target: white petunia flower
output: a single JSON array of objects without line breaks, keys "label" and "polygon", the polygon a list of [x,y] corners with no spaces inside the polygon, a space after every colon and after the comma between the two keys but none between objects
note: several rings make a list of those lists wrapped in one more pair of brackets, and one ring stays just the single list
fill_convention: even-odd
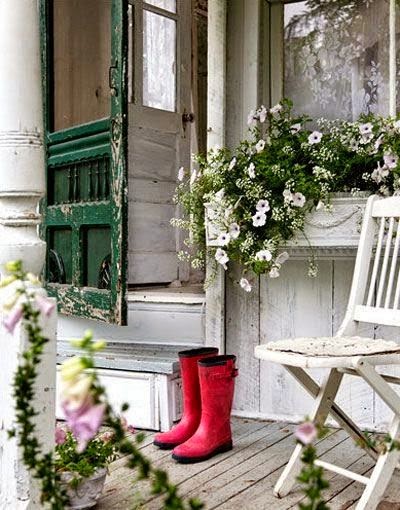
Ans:
[{"label": "white petunia flower", "polygon": [[360,124],[359,126],[359,130],[360,134],[364,135],[371,134],[373,126],[372,123],[368,122],[369,123]]},{"label": "white petunia flower", "polygon": [[257,142],[257,143],[255,147],[257,153],[258,153],[262,152],[264,148],[266,143],[265,140],[261,139]]},{"label": "white petunia flower", "polygon": [[235,166],[237,161],[235,156],[230,162],[228,168],[228,170],[232,170]]},{"label": "white petunia flower", "polygon": [[303,207],[306,201],[306,199],[305,197],[302,193],[298,192],[297,192],[292,195],[292,202],[293,206],[301,208],[302,207]]},{"label": "white petunia flower", "polygon": [[227,267],[226,265],[229,261],[229,258],[225,250],[219,248],[216,250],[215,257],[216,261],[223,266],[226,271]]},{"label": "white petunia flower", "polygon": [[268,250],[261,250],[256,253],[255,258],[260,261],[266,261],[268,262],[272,259],[272,255],[270,251]]},{"label": "white petunia flower", "polygon": [[231,237],[229,233],[227,232],[221,232],[218,237],[217,240],[218,245],[223,246],[224,246],[228,245],[231,239]]},{"label": "white petunia flower", "polygon": [[193,185],[197,177],[197,173],[196,170],[193,170],[191,176],[190,180],[190,184]]},{"label": "white petunia flower", "polygon": [[232,239],[236,239],[239,237],[240,233],[240,226],[236,223],[232,223],[229,227],[229,232]]},{"label": "white petunia flower", "polygon": [[264,226],[266,222],[266,215],[264,212],[258,211],[257,211],[255,215],[252,216],[253,224],[253,226],[259,227],[260,226]]},{"label": "white petunia flower", "polygon": [[215,200],[219,202],[224,198],[225,192],[224,188],[220,189],[215,195]]},{"label": "white petunia flower", "polygon": [[308,138],[308,143],[311,145],[319,143],[321,140],[323,135],[322,133],[318,131],[315,131],[311,133]]},{"label": "white petunia flower", "polygon": [[269,201],[266,199],[262,199],[264,200],[259,200],[256,206],[256,210],[265,213],[269,211],[270,209]]},{"label": "white petunia flower", "polygon": [[241,288],[245,290],[247,292],[251,292],[252,288],[252,287],[249,281],[245,278],[241,278],[239,283],[240,283]]},{"label": "white petunia flower", "polygon": [[275,114],[280,112],[282,109],[282,105],[279,103],[278,103],[269,110],[271,114]]},{"label": "white petunia flower", "polygon": [[253,179],[255,178],[255,166],[253,162],[252,161],[247,169],[247,172],[250,178]]},{"label": "white petunia flower", "polygon": [[284,263],[289,259],[289,255],[287,251],[280,253],[276,258],[275,262],[280,265]]},{"label": "white petunia flower", "polygon": [[370,133],[363,134],[360,140],[360,144],[364,145],[368,143],[372,140],[374,136],[372,132]]},{"label": "white petunia flower", "polygon": [[183,166],[181,166],[178,171],[178,177],[177,175],[178,181],[183,181],[185,175],[185,171]]},{"label": "white petunia flower", "polygon": [[256,114],[255,110],[251,110],[248,115],[247,122],[248,126],[250,126],[254,125],[257,119],[256,118]]},{"label": "white petunia flower", "polygon": [[290,203],[292,200],[292,193],[289,189],[285,189],[283,192],[283,195],[285,203]]},{"label": "white petunia flower", "polygon": [[266,119],[267,115],[267,111],[264,105],[262,105],[259,110],[258,112],[259,114],[259,119],[260,123],[264,123]]},{"label": "white petunia flower", "polygon": [[390,169],[396,168],[399,159],[397,155],[390,153],[392,154],[388,154],[384,155],[384,165]]},{"label": "white petunia flower", "polygon": [[293,124],[290,129],[291,133],[294,134],[300,131],[301,127],[301,124],[299,123],[295,123],[297,124]]},{"label": "white petunia flower", "polygon": [[276,278],[280,276],[280,275],[279,271],[277,267],[273,267],[269,272],[269,277],[272,278]]}]

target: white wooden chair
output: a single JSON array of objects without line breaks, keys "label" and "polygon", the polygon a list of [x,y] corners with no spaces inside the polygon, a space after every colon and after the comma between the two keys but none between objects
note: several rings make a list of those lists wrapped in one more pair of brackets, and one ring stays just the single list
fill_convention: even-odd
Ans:
[{"label": "white wooden chair", "polygon": [[[372,510],[376,508],[384,493],[400,457],[400,452],[396,450],[382,453],[368,446],[362,432],[334,401],[345,374],[362,377],[384,401],[394,413],[389,432],[390,437],[400,439],[400,397],[389,384],[400,384],[400,378],[383,375],[377,372],[376,366],[400,364],[400,346],[395,342],[356,336],[359,323],[370,323],[389,326],[400,326],[400,259],[399,255],[400,239],[400,197],[380,198],[372,195],[367,202],[356,260],[350,296],[344,320],[336,335],[328,338],[308,338],[288,339],[257,346],[254,351],[257,358],[282,364],[315,399],[315,407],[309,415],[313,423],[324,424],[329,413],[376,461],[372,474],[369,478],[332,464],[318,460],[318,465],[367,485],[357,505],[356,510]],[[275,496],[283,497],[290,492],[301,469],[301,454],[302,446],[298,444],[274,489]],[[322,385],[317,384],[304,369],[315,367],[330,369]]]}]

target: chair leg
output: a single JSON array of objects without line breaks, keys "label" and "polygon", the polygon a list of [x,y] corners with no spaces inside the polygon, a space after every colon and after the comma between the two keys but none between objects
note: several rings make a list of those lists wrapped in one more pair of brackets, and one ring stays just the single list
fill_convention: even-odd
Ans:
[{"label": "chair leg", "polygon": [[[400,457],[400,452],[397,450],[393,450],[381,455],[378,459],[369,481],[356,507],[356,510],[375,510],[381,500],[394,472]],[[395,416],[392,422],[390,432],[390,436],[394,438],[398,437],[400,430],[400,416]]]},{"label": "chair leg", "polygon": [[[324,382],[321,386],[317,397],[315,406],[310,416],[311,421],[322,426],[325,422],[329,413],[341,383],[343,375],[335,369],[332,369]],[[295,448],[293,453],[290,459],[274,488],[274,494],[278,497],[284,497],[291,491],[301,470],[301,461],[302,447],[299,443]]]}]

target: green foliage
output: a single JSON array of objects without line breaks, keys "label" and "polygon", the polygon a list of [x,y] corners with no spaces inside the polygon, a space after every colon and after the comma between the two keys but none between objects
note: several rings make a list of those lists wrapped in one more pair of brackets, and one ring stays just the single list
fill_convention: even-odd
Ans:
[{"label": "green foliage", "polygon": [[307,498],[305,502],[299,502],[299,510],[330,510],[323,498],[323,490],[329,487],[329,483],[323,478],[323,469],[320,467],[314,464],[317,457],[317,452],[315,446],[310,444],[304,447],[301,459],[304,465],[302,470],[298,478],[299,482],[304,485],[304,492]]},{"label": "green foliage", "polygon": [[[109,444],[97,439],[91,440],[82,454],[75,451],[76,441],[69,432],[65,443],[56,447],[55,452],[43,454],[37,437],[36,425],[33,420],[37,413],[33,406],[35,395],[35,383],[45,344],[49,341],[43,335],[39,320],[41,315],[34,305],[35,294],[26,284],[26,280],[33,276],[24,272],[21,261],[6,264],[10,277],[3,286],[19,281],[21,285],[17,289],[17,293],[22,302],[22,325],[28,335],[28,344],[15,373],[13,384],[13,395],[15,399],[16,417],[15,427],[9,431],[9,435],[17,438],[18,444],[22,449],[23,462],[41,482],[41,502],[48,505],[52,510],[63,510],[68,505],[68,497],[64,488],[60,481],[60,471],[67,470],[76,473],[74,484],[79,483],[81,477],[90,476],[96,468],[106,466],[116,453],[127,454],[128,466],[135,470],[139,479],[150,479],[154,493],[164,495],[163,507],[167,510],[195,510],[204,507],[198,500],[190,499],[187,503],[179,496],[176,486],[171,483],[166,472],[156,469],[149,460],[140,451],[140,445],[144,438],[143,434],[137,434],[134,443],[127,437],[119,415],[107,404],[105,423],[114,434]],[[107,402],[105,389],[99,382],[94,365],[94,353],[103,346],[98,342],[92,342],[92,333],[86,333],[82,339],[73,341],[75,345],[83,351],[82,359],[85,367],[90,370],[93,379],[92,392],[94,399]],[[127,411],[126,404],[121,407]]]},{"label": "green foliage", "polygon": [[[186,172],[177,188],[175,198],[186,214],[185,219],[173,219],[172,224],[191,232],[186,242],[188,250],[180,256],[191,259],[195,268],[204,264],[206,252],[205,239],[205,211],[204,204],[208,204],[208,222],[218,234],[225,234],[225,240],[219,243],[226,256],[220,263],[225,265],[227,259],[238,261],[248,271],[258,274],[268,272],[272,278],[278,276],[283,261],[279,258],[279,247],[303,230],[305,215],[317,206],[329,210],[331,192],[366,192],[386,195],[400,190],[400,167],[398,163],[400,152],[400,122],[372,115],[364,116],[357,122],[318,120],[318,132],[306,128],[312,120],[306,116],[293,116],[291,100],[284,100],[269,111],[262,107],[250,116],[251,127],[248,138],[231,150],[224,148],[211,150],[207,155],[196,157],[198,168],[189,176]],[[254,218],[261,200],[268,201],[264,223],[254,224]],[[218,259],[221,254],[215,247],[209,247],[209,253]],[[259,256],[263,250],[269,250],[271,257]],[[232,228],[236,228],[236,235],[232,235]]]},{"label": "green foliage", "polygon": [[69,430],[66,434],[66,440],[61,444],[57,444],[55,448],[55,467],[57,471],[68,471],[74,473],[73,485],[78,485],[82,478],[87,478],[92,476],[97,469],[105,467],[116,458],[115,447],[112,440],[105,441],[100,438],[95,438],[88,442],[86,449],[82,452],[77,452],[77,441]]}]

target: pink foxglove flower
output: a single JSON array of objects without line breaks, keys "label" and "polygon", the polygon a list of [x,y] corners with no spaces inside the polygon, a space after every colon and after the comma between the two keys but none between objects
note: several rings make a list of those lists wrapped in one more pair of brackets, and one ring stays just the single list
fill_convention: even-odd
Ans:
[{"label": "pink foxglove flower", "polygon": [[56,427],[55,432],[55,443],[58,445],[64,444],[64,443],[66,440],[66,434],[65,430],[60,427]]},{"label": "pink foxglove flower", "polygon": [[39,308],[40,312],[43,314],[47,317],[49,317],[55,308],[56,304],[54,300],[51,300],[44,296],[37,294],[36,293],[35,298],[36,303]]},{"label": "pink foxglove flower", "polygon": [[16,326],[21,319],[23,314],[23,311],[22,306],[19,305],[14,307],[10,314],[3,319],[3,324],[7,331],[12,334],[13,333]]},{"label": "pink foxglove flower", "polygon": [[73,410],[69,409],[69,403],[66,399],[62,405],[66,418],[67,424],[78,443],[77,451],[80,453],[84,451],[88,442],[96,435],[102,423],[105,410],[105,404],[98,404],[94,405],[93,400],[89,397],[82,405],[79,409]]},{"label": "pink foxglove flower", "polygon": [[304,422],[297,427],[295,433],[295,437],[304,445],[308,445],[312,443],[317,437],[318,433],[317,429],[312,422]]}]

